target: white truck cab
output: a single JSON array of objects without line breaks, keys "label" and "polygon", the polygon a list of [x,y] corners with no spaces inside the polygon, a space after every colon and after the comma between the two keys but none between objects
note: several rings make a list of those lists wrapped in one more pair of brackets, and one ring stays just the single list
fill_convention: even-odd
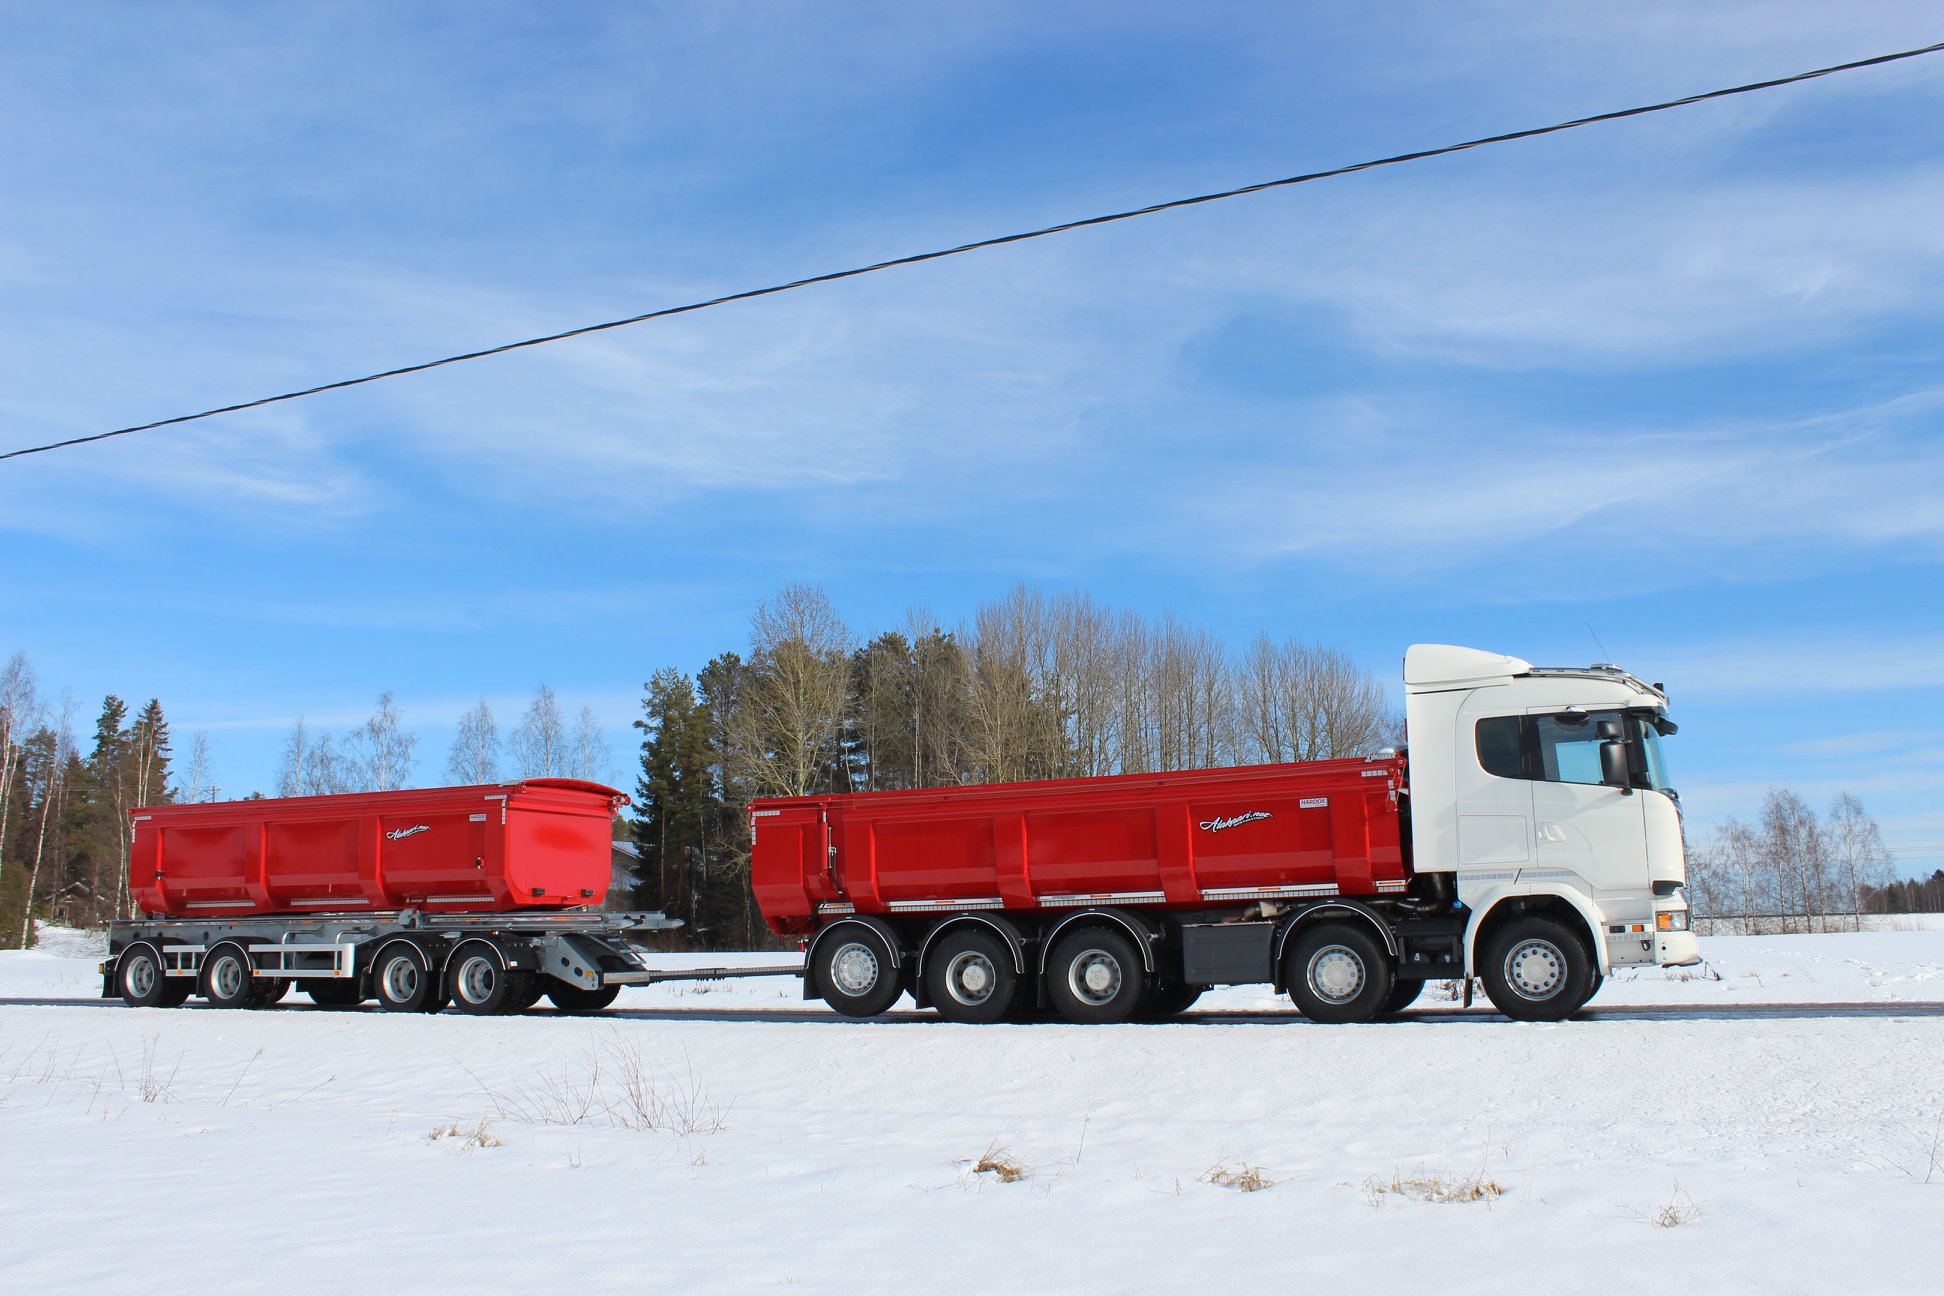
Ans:
[{"label": "white truck cab", "polygon": [[1662,686],[1643,682],[1619,667],[1537,668],[1518,658],[1451,645],[1410,646],[1404,659],[1414,873],[1452,875],[1451,893],[1469,911],[1464,962],[1487,980],[1540,994],[1561,963],[1545,942],[1493,938],[1523,919],[1522,930],[1540,931],[1548,921],[1582,935],[1595,964],[1591,992],[1614,966],[1699,963],[1699,944],[1689,928],[1680,806],[1666,775],[1660,739],[1675,732]]}]

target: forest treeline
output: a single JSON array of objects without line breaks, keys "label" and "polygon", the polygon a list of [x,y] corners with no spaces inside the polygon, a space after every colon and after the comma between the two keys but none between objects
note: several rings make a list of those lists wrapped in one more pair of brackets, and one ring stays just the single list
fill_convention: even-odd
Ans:
[{"label": "forest treeline", "polygon": [[[1020,586],[948,630],[915,611],[903,627],[858,637],[820,588],[791,584],[754,610],[745,647],[719,653],[692,675],[667,666],[645,683],[634,809],[624,828],[639,852],[634,903],[685,919],[684,940],[714,948],[756,948],[768,940],[749,889],[747,801],[759,796],[896,789],[1367,755],[1404,737],[1382,684],[1336,648],[1262,636],[1239,648],[1171,616],[1149,618],[1107,607],[1084,594],[1045,595]],[[36,916],[87,924],[127,912],[128,809],[137,805],[212,797],[207,741],[199,734],[178,780],[160,701],[134,709],[114,695],[103,700],[91,741],[76,741],[74,704],[44,702],[26,658],[17,652],[0,675],[0,947],[20,945],[29,931],[28,894]],[[1856,913],[1944,910],[1944,871],[1926,880],[1896,881],[1877,826],[1847,793],[1820,817],[1795,793],[1775,790],[1752,825],[1730,820],[1690,849],[1690,886],[1697,912],[1797,930],[1841,927]],[[585,706],[571,723],[544,684],[506,735],[484,699],[464,714],[440,776],[419,780],[418,742],[386,692],[366,722],[337,735],[297,720],[286,736],[271,793],[304,795],[545,776],[607,779],[611,756],[596,714]]]},{"label": "forest treeline", "polygon": [[1213,633],[1168,616],[1150,618],[1110,608],[1083,594],[1045,595],[1020,586],[949,631],[914,611],[903,628],[856,637],[821,588],[790,584],[754,611],[746,650],[719,653],[693,676],[671,667],[658,671],[646,685],[634,836],[642,858],[639,903],[684,918],[700,943],[714,947],[754,947],[766,936],[749,891],[747,803],[751,798],[1129,773],[1368,754],[1401,739],[1403,717],[1390,706],[1382,684],[1338,649],[1260,636],[1237,652]]},{"label": "forest treeline", "polygon": [[1864,914],[1944,911],[1944,869],[1925,880],[1897,880],[1878,826],[1853,794],[1841,793],[1822,816],[1791,789],[1771,789],[1754,823],[1729,818],[1704,839],[1688,841],[1687,866],[1691,902],[1696,914],[1735,920],[1741,933],[1758,934],[1861,929]]}]

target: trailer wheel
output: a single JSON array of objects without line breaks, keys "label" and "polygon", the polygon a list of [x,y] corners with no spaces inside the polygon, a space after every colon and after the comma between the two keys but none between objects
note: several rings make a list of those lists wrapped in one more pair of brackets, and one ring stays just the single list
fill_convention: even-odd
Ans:
[{"label": "trailer wheel", "polygon": [[1288,956],[1285,978],[1293,1002],[1309,1019],[1325,1023],[1371,1022],[1382,1013],[1393,989],[1393,973],[1383,949],[1367,930],[1347,923],[1324,922],[1298,932]]},{"label": "trailer wheel", "polygon": [[1425,980],[1420,978],[1399,978],[1395,982],[1391,993],[1383,1005],[1381,1016],[1390,1017],[1402,1012],[1419,998],[1426,984]]},{"label": "trailer wheel", "polygon": [[881,937],[869,928],[854,923],[820,947],[814,972],[821,997],[836,1012],[854,1018],[871,1018],[889,1009],[902,992],[899,974]]},{"label": "trailer wheel", "polygon": [[304,990],[316,1006],[327,1008],[351,1008],[362,1004],[364,997],[359,991],[356,978],[334,978],[315,977],[306,979]]},{"label": "trailer wheel", "polygon": [[116,978],[121,996],[130,1007],[177,1007],[186,999],[192,983],[184,978],[168,979],[164,972],[164,963],[159,946],[147,941],[139,941],[125,949],[116,964]]},{"label": "trailer wheel", "polygon": [[615,1001],[621,989],[620,985],[610,985],[597,989],[586,989],[565,984],[550,978],[552,982],[545,990],[546,995],[560,1011],[570,1013],[587,1013],[598,1012],[606,1008]]},{"label": "trailer wheel", "polygon": [[930,999],[940,1015],[950,1021],[983,1024],[1003,1020],[1009,1012],[1019,985],[1010,950],[994,936],[973,927],[947,933],[938,943],[925,975]]},{"label": "trailer wheel", "polygon": [[218,1008],[242,1008],[254,1006],[255,986],[252,966],[246,951],[240,945],[224,941],[208,952],[203,961],[199,983],[200,993],[210,1006]]},{"label": "trailer wheel", "polygon": [[1119,932],[1102,927],[1081,927],[1062,936],[1051,952],[1047,966],[1047,993],[1052,1006],[1063,1019],[1076,1023],[1114,1023],[1130,1021],[1139,1014],[1146,996],[1147,975],[1133,942]]},{"label": "trailer wheel", "polygon": [[1559,920],[1535,914],[1508,922],[1493,934],[1478,972],[1488,997],[1502,1014],[1520,1021],[1560,1021],[1581,1007],[1593,993],[1596,970],[1591,954],[1573,929]]},{"label": "trailer wheel", "polygon": [[443,1005],[437,991],[437,978],[424,952],[408,942],[397,942],[382,952],[374,964],[372,973],[374,996],[381,1010],[393,1012],[433,1012]]},{"label": "trailer wheel", "polygon": [[543,979],[538,973],[528,972],[516,986],[518,992],[514,1001],[508,1009],[509,1012],[520,1012],[534,1007],[545,994],[547,988],[542,984]]},{"label": "trailer wheel", "polygon": [[515,974],[505,968],[496,950],[481,942],[473,942],[462,946],[447,964],[447,977],[453,1003],[466,1013],[481,1015],[504,1013],[511,1010],[516,995]]},{"label": "trailer wheel", "polygon": [[258,978],[255,983],[248,1006],[252,1008],[266,1008],[279,1002],[286,996],[291,983],[289,978]]}]

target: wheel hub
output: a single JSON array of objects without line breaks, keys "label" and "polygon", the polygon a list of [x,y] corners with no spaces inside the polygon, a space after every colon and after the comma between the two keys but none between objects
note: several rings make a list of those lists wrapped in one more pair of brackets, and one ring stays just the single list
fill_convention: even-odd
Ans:
[{"label": "wheel hub", "polygon": [[234,998],[240,994],[243,986],[244,974],[242,967],[234,957],[225,957],[217,963],[212,975],[212,983],[219,996],[225,999]]},{"label": "wheel hub", "polygon": [[949,964],[947,982],[953,996],[959,1002],[969,1006],[983,1003],[992,995],[996,984],[996,971],[990,961],[982,954],[966,950],[953,958]]},{"label": "wheel hub", "polygon": [[1321,998],[1333,1003],[1342,1003],[1354,999],[1363,989],[1366,978],[1362,960],[1344,946],[1328,946],[1318,952],[1310,963],[1309,978],[1311,989]]},{"label": "wheel hub", "polygon": [[403,1002],[410,999],[416,991],[418,980],[418,968],[407,958],[396,958],[388,966],[384,974],[385,989],[388,997],[395,1002]]},{"label": "wheel hub", "polygon": [[1093,1006],[1100,1006],[1111,1002],[1118,995],[1123,979],[1119,961],[1105,951],[1091,948],[1083,953],[1070,964],[1069,985],[1076,997]]},{"label": "wheel hub", "polygon": [[832,972],[839,988],[846,994],[854,997],[864,995],[876,985],[879,975],[879,962],[874,952],[860,943],[850,943],[841,948],[832,960]]},{"label": "wheel hub", "polygon": [[480,955],[468,960],[462,970],[459,980],[460,992],[469,1002],[480,1003],[491,997],[496,985],[496,970],[491,959]]},{"label": "wheel hub", "polygon": [[1506,981],[1521,995],[1530,999],[1545,999],[1557,991],[1565,977],[1565,959],[1559,948],[1549,941],[1534,939],[1522,942],[1507,954],[1505,966]]},{"label": "wheel hub", "polygon": [[132,961],[128,972],[127,983],[129,990],[138,997],[145,997],[153,991],[157,977],[155,965],[148,958],[139,958]]}]

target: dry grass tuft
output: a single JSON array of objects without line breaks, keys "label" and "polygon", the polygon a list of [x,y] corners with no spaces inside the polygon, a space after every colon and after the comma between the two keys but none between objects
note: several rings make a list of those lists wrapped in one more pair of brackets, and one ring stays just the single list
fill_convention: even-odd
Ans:
[{"label": "dry grass tuft", "polygon": [[1692,1223],[1700,1219],[1703,1213],[1699,1205],[1676,1183],[1672,1198],[1651,1215],[1640,1216],[1649,1223],[1660,1228],[1676,1228]]},{"label": "dry grass tuft", "polygon": [[463,1151],[475,1148],[493,1148],[503,1146],[505,1142],[492,1133],[491,1121],[481,1118],[471,1130],[464,1129],[456,1120],[435,1128],[426,1135],[426,1142],[435,1143],[450,1139],[456,1141],[453,1145],[456,1150]]},{"label": "dry grass tuft", "polygon": [[1374,1207],[1383,1205],[1391,1197],[1435,1203],[1455,1203],[1492,1202],[1506,1193],[1505,1187],[1480,1171],[1467,1176],[1457,1176],[1440,1169],[1428,1169],[1419,1165],[1409,1177],[1395,1171],[1388,1181],[1374,1176],[1364,1182],[1363,1193],[1368,1203]]},{"label": "dry grass tuft", "polygon": [[972,1166],[973,1174],[991,1174],[1002,1183],[1015,1183],[1026,1179],[1030,1173],[1030,1169],[1007,1149],[994,1142]]},{"label": "dry grass tuft", "polygon": [[612,1035],[598,1046],[590,1045],[575,1064],[564,1064],[557,1070],[536,1067],[534,1080],[507,1092],[480,1085],[499,1118],[527,1124],[569,1126],[600,1125],[686,1137],[719,1132],[727,1126],[725,1110],[709,1097],[691,1068],[681,1076],[644,1060],[639,1046]]},{"label": "dry grass tuft", "polygon": [[1277,1181],[1266,1176],[1261,1167],[1242,1162],[1231,1165],[1225,1161],[1216,1163],[1198,1177],[1198,1182],[1245,1192],[1256,1192],[1272,1187]]}]

